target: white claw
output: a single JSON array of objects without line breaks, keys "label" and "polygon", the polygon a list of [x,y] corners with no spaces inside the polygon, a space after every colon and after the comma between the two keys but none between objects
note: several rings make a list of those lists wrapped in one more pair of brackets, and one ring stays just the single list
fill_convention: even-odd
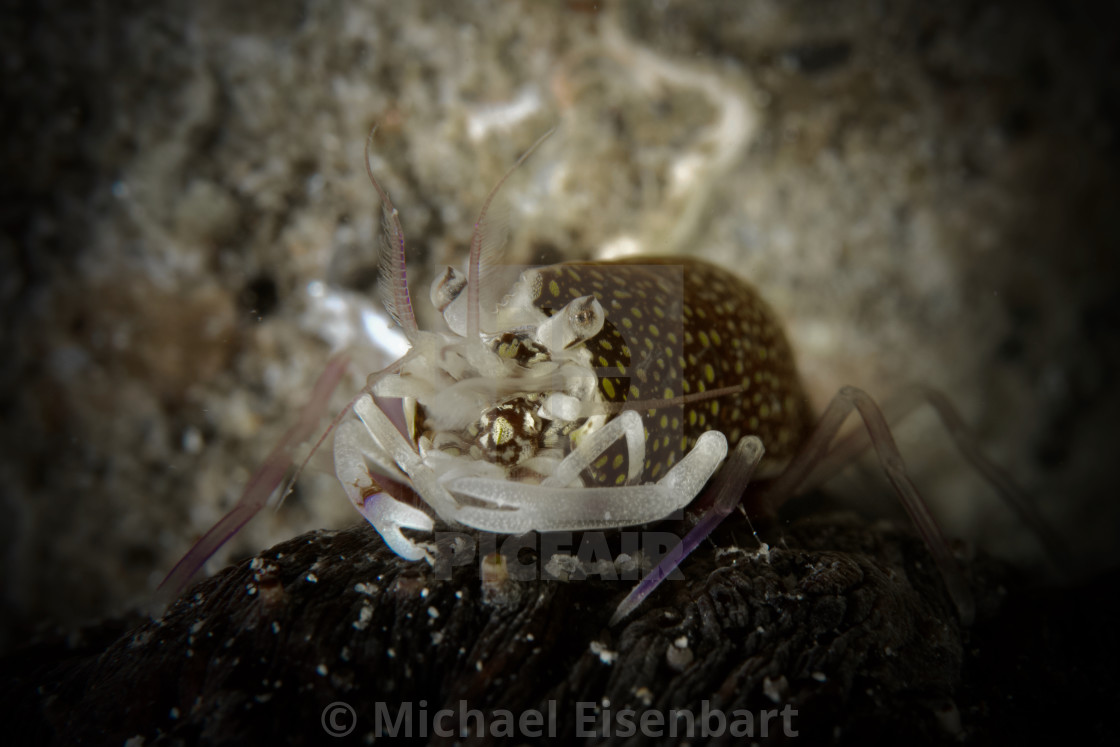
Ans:
[{"label": "white claw", "polygon": [[389,547],[397,554],[405,559],[414,561],[424,559],[433,562],[434,558],[428,546],[409,540],[401,531],[402,527],[430,533],[434,527],[433,519],[422,511],[412,506],[399,502],[384,492],[368,496],[359,511],[378,532]]},{"label": "white claw", "polygon": [[425,548],[402,535],[401,528],[408,528],[428,532],[432,531],[434,525],[431,517],[419,509],[397,501],[383,492],[369,493],[377,488],[367,465],[367,440],[361,424],[352,421],[340,424],[336,432],[334,451],[336,473],[351,502],[397,554],[409,560],[431,559],[430,552]]},{"label": "white claw", "polygon": [[727,441],[721,432],[710,431],[701,435],[695,447],[657,483],[637,486],[582,488],[559,487],[545,483],[537,485],[482,478],[464,478],[452,481],[448,487],[453,493],[489,505],[485,507],[463,506],[456,511],[454,519],[463,524],[487,531],[506,533],[519,533],[530,530],[545,531],[577,531],[637,525],[656,521],[688,505],[708,481],[727,454]]},{"label": "white claw", "polygon": [[580,474],[605,452],[610,446],[620,438],[625,438],[628,450],[628,484],[634,482],[640,474],[644,461],[645,436],[641,418],[635,411],[625,411],[589,435],[583,437],[579,444],[557,467],[552,474],[543,481],[542,486],[553,487],[567,487],[578,479]]},{"label": "white claw", "polygon": [[[659,520],[687,505],[697,495],[727,455],[725,436],[715,430],[702,434],[694,447],[655,484],[634,485],[644,463],[645,445],[642,418],[634,411],[625,411],[581,439],[577,447],[557,464],[541,484],[518,482],[498,477],[452,476],[456,471],[444,463],[442,480],[369,397],[364,396],[353,405],[360,422],[344,423],[337,431],[335,449],[336,471],[352,502],[397,553],[412,560],[430,556],[427,549],[402,535],[400,528],[432,531],[432,517],[381,492],[368,495],[374,484],[367,465],[372,461],[384,473],[398,468],[413,488],[445,520],[496,533],[515,534],[527,531],[576,531],[637,525]],[[579,475],[621,438],[628,445],[628,484],[612,487],[583,487]],[[440,452],[432,462],[441,464],[451,457]]]}]

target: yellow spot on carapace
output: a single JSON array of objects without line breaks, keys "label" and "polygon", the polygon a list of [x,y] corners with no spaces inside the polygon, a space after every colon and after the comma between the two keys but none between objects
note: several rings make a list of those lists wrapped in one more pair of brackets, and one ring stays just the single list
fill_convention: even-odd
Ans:
[{"label": "yellow spot on carapace", "polygon": [[622,325],[627,329],[631,329],[633,325],[632,321],[628,318],[624,317],[621,321]]},{"label": "yellow spot on carapace", "polygon": [[639,388],[635,385],[631,385],[629,389],[629,395],[634,398],[640,397],[640,392]]},{"label": "yellow spot on carapace", "polygon": [[630,314],[637,319],[642,319],[642,313],[640,309],[636,305],[630,309]]},{"label": "yellow spot on carapace", "polygon": [[660,421],[660,425],[663,429],[668,427],[668,420],[669,420],[667,415],[662,415]]},{"label": "yellow spot on carapace", "polygon": [[718,416],[719,410],[719,404],[718,400],[713,400],[710,405],[710,409],[713,417]]},{"label": "yellow spot on carapace", "polygon": [[608,377],[601,380],[601,387],[608,398],[613,400],[615,396],[615,391],[613,383]]},{"label": "yellow spot on carapace", "polygon": [[764,403],[759,408],[759,415],[762,419],[768,417],[770,413],[770,409],[768,405]]},{"label": "yellow spot on carapace", "polygon": [[670,399],[675,396],[673,390],[670,388],[665,388],[663,392],[663,399]]},{"label": "yellow spot on carapace", "polygon": [[616,366],[620,374],[624,374],[626,373],[626,369],[624,365],[620,362],[615,365]]},{"label": "yellow spot on carapace", "polygon": [[615,480],[615,485],[624,485],[626,478],[626,474],[619,474]]},{"label": "yellow spot on carapace", "polygon": [[558,282],[555,280],[551,280],[549,283],[549,290],[550,294],[554,297],[558,297],[560,294],[560,288]]},{"label": "yellow spot on carapace", "polygon": [[593,466],[597,469],[602,469],[607,464],[608,458],[605,454],[599,459],[595,462]]},{"label": "yellow spot on carapace", "polygon": [[713,329],[710,335],[712,343],[717,346],[721,345],[722,341],[718,331]]},{"label": "yellow spot on carapace", "polygon": [[703,331],[698,331],[698,337],[700,342],[703,347],[710,347],[710,340],[707,334]]},{"label": "yellow spot on carapace", "polygon": [[623,464],[625,457],[623,454],[617,454],[612,461],[612,467],[616,469],[620,468]]},{"label": "yellow spot on carapace", "polygon": [[656,316],[660,318],[665,318],[665,313],[659,306],[655,306],[653,310]]},{"label": "yellow spot on carapace", "polygon": [[609,362],[605,356],[599,356],[598,360],[600,367],[607,367],[609,364]]},{"label": "yellow spot on carapace", "polygon": [[690,425],[695,426],[697,423],[697,414],[695,410],[691,410],[688,416]]},{"label": "yellow spot on carapace", "polygon": [[659,328],[654,324],[648,325],[648,330],[649,334],[655,337],[659,335]]},{"label": "yellow spot on carapace", "polygon": [[672,344],[677,344],[678,339],[675,333],[671,332],[666,334],[666,339]]},{"label": "yellow spot on carapace", "polygon": [[605,350],[609,351],[613,350],[613,345],[609,341],[605,340],[600,340],[599,345]]},{"label": "yellow spot on carapace", "polygon": [[704,375],[706,380],[710,383],[714,382],[715,376],[715,372],[713,366],[710,364],[705,364],[704,371]]}]

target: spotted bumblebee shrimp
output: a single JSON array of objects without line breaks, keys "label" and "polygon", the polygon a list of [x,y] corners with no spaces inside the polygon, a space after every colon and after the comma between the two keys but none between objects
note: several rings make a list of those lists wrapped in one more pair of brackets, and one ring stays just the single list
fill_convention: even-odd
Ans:
[{"label": "spotted bumblebee shrimp", "polygon": [[443,307],[452,334],[414,331],[412,352],[373,389],[376,397],[400,397],[405,406],[405,429],[398,428],[368,394],[353,405],[359,420],[342,423],[335,438],[335,470],[353,502],[398,554],[411,559],[429,557],[429,550],[401,535],[400,527],[431,531],[431,517],[380,492],[370,472],[410,484],[443,519],[483,530],[502,533],[613,528],[653,522],[691,503],[724,459],[729,447],[752,433],[765,473],[787,458],[806,430],[809,414],[788,344],[769,311],[749,288],[714,266],[697,260],[645,258],[611,262],[569,263],[525,271],[485,327],[499,331],[471,334],[464,323],[465,280],[451,269],[435,282],[433,298],[455,297]]},{"label": "spotted bumblebee shrimp", "polygon": [[[657,521],[690,504],[711,481],[709,505],[697,524],[620,605],[613,620],[626,616],[739,503],[750,480],[766,485],[752,493],[751,510],[773,511],[798,489],[823,478],[868,444],[874,446],[888,477],[934,557],[963,621],[971,620],[973,605],[969,589],[934,521],[911,483],[880,408],[863,391],[845,386],[815,424],[790,348],[776,315],[749,284],[724,269],[696,259],[656,257],[560,264],[526,270],[500,295],[487,280],[501,236],[492,235],[486,215],[508,172],[491,191],[476,223],[466,273],[448,267],[431,286],[430,299],[446,320],[447,332],[419,330],[405,274],[405,243],[396,209],[371,172],[367,140],[366,171],[382,202],[387,238],[382,254],[382,301],[412,346],[402,358],[375,375],[333,423],[335,473],[352,504],[398,555],[409,560],[435,560],[436,546],[404,535],[403,528],[426,534],[435,528],[432,514],[407,501],[412,491],[444,522],[501,534],[622,528]],[[178,564],[164,584],[180,588],[208,557],[264,505],[291,463],[291,447],[307,438],[348,363],[340,356],[328,364],[302,417],[251,480],[239,503]],[[921,388],[912,391],[908,407],[923,399],[933,405],[966,455],[1006,496],[1021,498],[1013,483],[978,453],[949,403],[937,392]],[[831,445],[848,413],[860,414],[867,428]],[[1020,499],[1020,507],[1036,525],[1041,524]]]}]

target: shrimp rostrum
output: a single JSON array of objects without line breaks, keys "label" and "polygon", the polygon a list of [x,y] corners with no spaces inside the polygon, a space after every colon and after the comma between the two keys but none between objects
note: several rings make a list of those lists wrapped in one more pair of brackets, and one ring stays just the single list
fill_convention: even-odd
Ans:
[{"label": "shrimp rostrum", "polygon": [[[429,298],[446,320],[447,331],[419,330],[407,284],[405,243],[397,212],[369,168],[368,140],[366,166],[383,207],[386,238],[381,257],[382,301],[412,345],[407,355],[369,378],[366,386],[334,423],[334,463],[337,476],[352,504],[397,554],[406,559],[434,561],[437,548],[421,536],[434,530],[433,514],[407,501],[411,491],[444,522],[502,534],[613,529],[656,522],[691,504],[727,460],[700,522],[622,604],[613,619],[624,617],[739,503],[749,480],[766,483],[752,500],[752,509],[770,511],[869,444],[874,446],[893,486],[930,549],[964,622],[973,616],[970,591],[934,521],[911,483],[880,408],[861,390],[844,387],[815,426],[790,347],[775,316],[753,288],[724,269],[695,259],[656,257],[560,264],[524,270],[503,293],[488,283],[502,239],[487,216],[507,172],[487,197],[475,228],[465,273],[449,267],[433,282]],[[290,463],[289,444],[307,437],[307,412],[254,478],[238,506],[187,555],[169,578],[180,585],[264,503]],[[318,383],[309,410],[318,415],[346,364],[336,358]],[[981,456],[961,430],[951,428],[958,445],[998,486],[1001,473]],[[854,410],[863,418],[867,430],[832,444],[846,416]],[[948,422],[956,415],[935,391],[917,389],[917,398],[930,402]],[[422,533],[415,540],[402,529]]]}]

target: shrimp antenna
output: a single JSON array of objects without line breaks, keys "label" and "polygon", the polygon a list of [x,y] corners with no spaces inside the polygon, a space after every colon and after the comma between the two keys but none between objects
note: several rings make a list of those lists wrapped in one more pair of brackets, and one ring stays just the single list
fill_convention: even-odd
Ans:
[{"label": "shrimp antenna", "polygon": [[467,319],[467,339],[480,336],[480,267],[484,248],[486,217],[492,201],[500,189],[513,172],[548,138],[556,131],[554,126],[545,133],[528,149],[497,183],[486,197],[475,225],[471,243],[471,251],[469,260],[467,290],[468,294]]},{"label": "shrimp antenna", "polygon": [[371,164],[371,146],[377,127],[375,123],[368,134],[365,149],[365,165],[368,177],[380,197],[382,204],[383,239],[379,259],[379,289],[385,309],[411,342],[416,338],[418,328],[408,291],[406,265],[405,240],[397,209],[393,206],[388,195],[375,178]]},{"label": "shrimp antenna", "polygon": [[[349,363],[349,356],[342,352],[330,360],[314,385],[311,396],[300,412],[298,419],[286,432],[264,461],[252,475],[234,507],[217,522],[179,561],[157,588],[177,595],[211,556],[236,534],[264,507],[292,464],[295,446],[306,440],[313,432],[327,406],[331,395],[344,375]],[[352,401],[319,438],[297,472],[301,471],[327,436],[352,406]]]}]

